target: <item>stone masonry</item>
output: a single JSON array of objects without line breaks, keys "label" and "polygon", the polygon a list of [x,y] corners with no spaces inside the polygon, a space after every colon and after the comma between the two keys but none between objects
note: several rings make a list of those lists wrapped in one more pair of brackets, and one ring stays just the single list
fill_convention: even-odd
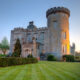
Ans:
[{"label": "stone masonry", "polygon": [[61,7],[55,7],[53,8],[52,8],[48,10],[47,10],[46,14],[47,20],[47,27],[38,28],[34,25],[33,21],[29,22],[29,24],[26,29],[22,28],[15,28],[15,29],[11,31],[11,36],[10,47],[10,51],[11,53],[14,52],[14,45],[16,41],[17,38],[19,38],[22,46],[22,51],[21,56],[23,57],[27,57],[28,54],[32,54],[35,57],[39,57],[41,53],[47,54],[51,54],[58,58],[59,60],[61,59],[63,55],[67,54],[68,55],[70,54],[70,50],[69,35],[69,20],[70,12],[67,8]]}]

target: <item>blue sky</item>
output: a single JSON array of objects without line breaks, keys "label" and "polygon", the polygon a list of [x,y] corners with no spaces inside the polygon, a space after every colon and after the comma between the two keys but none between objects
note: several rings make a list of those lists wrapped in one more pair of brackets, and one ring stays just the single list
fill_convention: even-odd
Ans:
[{"label": "blue sky", "polygon": [[0,0],[0,40],[1,42],[2,38],[6,36],[10,42],[10,31],[16,27],[22,27],[26,28],[28,24],[29,21],[34,21],[35,25],[39,27],[42,27],[47,26],[46,11],[48,9],[52,7],[63,6],[68,8],[69,10],[70,8],[71,13],[70,20],[69,18],[70,26],[70,44],[72,44],[74,42],[76,45],[76,51],[80,51],[80,0]]}]

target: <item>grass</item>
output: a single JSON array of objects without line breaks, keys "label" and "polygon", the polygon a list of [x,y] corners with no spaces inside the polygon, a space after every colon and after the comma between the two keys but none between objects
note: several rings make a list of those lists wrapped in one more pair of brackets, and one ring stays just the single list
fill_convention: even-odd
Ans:
[{"label": "grass", "polygon": [[42,61],[40,62],[36,63],[38,64],[30,64],[18,66],[14,66],[10,67],[0,68],[0,80],[80,80],[80,63],[72,63],[64,62],[66,63],[62,62],[55,62]]}]

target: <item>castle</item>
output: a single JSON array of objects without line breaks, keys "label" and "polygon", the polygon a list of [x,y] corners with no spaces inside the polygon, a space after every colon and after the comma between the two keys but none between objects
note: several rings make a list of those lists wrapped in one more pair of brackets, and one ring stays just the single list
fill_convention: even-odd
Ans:
[{"label": "castle", "polygon": [[70,53],[70,49],[69,34],[69,20],[70,12],[67,8],[61,7],[56,7],[48,9],[46,13],[47,23],[47,27],[37,28],[37,26],[35,26],[33,21],[29,22],[29,24],[26,29],[22,28],[15,28],[15,29],[11,31],[10,49],[11,54],[14,50],[14,45],[18,37],[20,40],[20,41],[22,48],[21,57],[26,57],[30,54],[31,54],[35,57],[40,57],[40,55],[41,53],[46,54],[53,54],[56,58],[61,59],[63,55],[67,54],[68,56]]}]

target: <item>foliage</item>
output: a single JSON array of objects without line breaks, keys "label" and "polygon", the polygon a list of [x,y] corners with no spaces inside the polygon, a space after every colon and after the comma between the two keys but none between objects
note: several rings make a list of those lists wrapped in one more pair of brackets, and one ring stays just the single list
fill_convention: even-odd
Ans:
[{"label": "foliage", "polygon": [[6,55],[2,54],[0,54],[0,57],[6,57]]},{"label": "foliage", "polygon": [[34,55],[30,54],[26,57],[31,58],[33,58],[33,56]]},{"label": "foliage", "polygon": [[52,55],[48,55],[47,60],[50,61],[56,61],[56,58]]},{"label": "foliage", "polygon": [[75,62],[80,62],[80,56],[75,56]]},{"label": "foliage", "polygon": [[14,57],[18,57],[17,53],[13,52],[11,56]]},{"label": "foliage", "polygon": [[17,39],[14,47],[14,52],[12,56],[16,57],[20,57],[21,53],[21,46],[20,41],[21,40]]},{"label": "foliage", "polygon": [[74,62],[74,56],[72,55],[63,55],[63,61],[65,58],[65,61],[70,62]]},{"label": "foliage", "polygon": [[0,48],[4,54],[5,54],[8,49],[9,49],[9,45],[8,41],[6,37],[4,37],[0,44]]},{"label": "foliage", "polygon": [[28,64],[33,63],[37,63],[39,61],[35,58],[26,58],[14,57],[10,57],[8,58],[0,58],[0,67],[4,67],[8,66],[17,65]]}]

